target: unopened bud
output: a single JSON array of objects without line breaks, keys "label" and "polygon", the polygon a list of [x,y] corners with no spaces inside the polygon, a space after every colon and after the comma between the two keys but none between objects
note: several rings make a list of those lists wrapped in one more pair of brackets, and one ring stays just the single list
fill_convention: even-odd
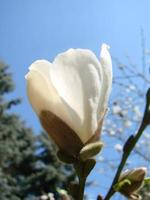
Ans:
[{"label": "unopened bud", "polygon": [[94,156],[98,154],[101,150],[103,146],[103,143],[99,141],[97,142],[95,142],[88,144],[82,148],[79,154],[79,158],[81,161],[85,161]]},{"label": "unopened bud", "polygon": [[[141,198],[139,194],[138,195],[138,190],[143,186],[144,180],[147,170],[145,167],[140,167],[142,168],[136,168],[132,170],[126,170],[126,171],[122,173],[118,181],[118,192],[122,193],[122,194],[128,198],[132,199],[133,200],[140,200]],[[120,188],[119,186],[120,184]],[[117,187],[116,185],[115,187]]]},{"label": "unopened bud", "polygon": [[138,168],[134,169],[132,173],[131,173],[129,177],[131,180],[132,182],[132,180],[135,181],[143,181],[147,171],[148,170],[144,167],[140,168]]}]

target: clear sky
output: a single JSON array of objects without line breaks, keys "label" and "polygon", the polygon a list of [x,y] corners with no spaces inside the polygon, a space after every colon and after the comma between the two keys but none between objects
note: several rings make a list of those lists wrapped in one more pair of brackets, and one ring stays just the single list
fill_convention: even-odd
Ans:
[{"label": "clear sky", "polygon": [[110,45],[112,55],[122,60],[125,60],[125,55],[130,55],[135,63],[140,64],[141,52],[140,48],[141,46],[140,33],[141,27],[144,29],[147,47],[150,46],[150,0],[128,0],[124,1],[116,0],[0,0],[0,59],[6,62],[10,67],[16,85],[16,89],[13,95],[15,97],[22,97],[23,101],[22,105],[18,106],[17,112],[21,114],[29,126],[33,126],[35,130],[39,130],[39,123],[27,100],[24,77],[28,70],[28,66],[37,59],[41,59],[43,58],[52,61],[57,54],[70,48],[88,48],[92,50],[99,56],[100,48],[101,44],[104,42]]}]

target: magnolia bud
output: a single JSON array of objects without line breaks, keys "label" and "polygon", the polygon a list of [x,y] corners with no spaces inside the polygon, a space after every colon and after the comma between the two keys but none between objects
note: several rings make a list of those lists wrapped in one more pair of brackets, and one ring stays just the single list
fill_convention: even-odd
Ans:
[{"label": "magnolia bud", "polygon": [[85,145],[81,150],[79,154],[79,157],[81,161],[85,161],[90,158],[98,154],[101,150],[103,146],[103,143],[99,141],[98,142],[94,142],[90,144]]},{"label": "magnolia bud", "polygon": [[112,66],[111,57],[109,53],[109,47],[105,44],[103,44],[101,50],[100,61],[92,51],[85,49],[72,49],[60,54],[51,62],[44,60],[37,60],[29,67],[29,71],[26,76],[27,84],[27,92],[29,100],[33,108],[40,120],[41,124],[51,138],[58,146],[60,150],[72,156],[77,156],[82,148],[85,144],[97,141],[99,137],[105,112],[107,110],[107,106],[112,84]]},{"label": "magnolia bud", "polygon": [[140,200],[141,198],[139,194],[137,193],[139,189],[143,186],[144,179],[147,171],[145,167],[140,167],[142,168],[136,168],[132,170],[127,170],[121,174],[121,175],[116,186],[114,187],[118,188],[118,192],[122,193],[122,194],[128,198],[132,199],[133,200]]}]

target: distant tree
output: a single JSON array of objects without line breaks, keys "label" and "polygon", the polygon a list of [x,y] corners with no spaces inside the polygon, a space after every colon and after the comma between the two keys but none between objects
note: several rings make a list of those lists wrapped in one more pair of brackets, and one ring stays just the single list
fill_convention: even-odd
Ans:
[{"label": "distant tree", "polygon": [[13,91],[14,87],[11,74],[8,71],[8,67],[4,64],[0,62],[0,200],[27,200],[31,199],[35,200],[39,200],[41,195],[45,193],[51,192],[56,194],[56,187],[65,188],[68,181],[74,180],[74,174],[71,167],[64,165],[57,160],[56,155],[56,148],[50,141],[45,133],[41,133],[40,135],[35,135],[31,129],[27,127],[20,117],[10,112],[10,108],[17,105],[20,101],[19,99],[15,99],[8,101],[5,100],[4,95]]}]

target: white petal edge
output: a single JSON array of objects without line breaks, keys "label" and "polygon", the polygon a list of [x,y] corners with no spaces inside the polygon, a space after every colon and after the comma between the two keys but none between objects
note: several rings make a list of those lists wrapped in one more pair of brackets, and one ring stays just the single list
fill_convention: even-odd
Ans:
[{"label": "white petal edge", "polygon": [[100,56],[100,61],[102,68],[103,77],[102,90],[100,99],[99,104],[98,114],[98,118],[100,117],[101,119],[101,114],[102,114],[106,111],[107,107],[108,101],[110,94],[112,86],[112,65],[111,56],[109,52],[110,47],[106,44],[102,44]]}]

